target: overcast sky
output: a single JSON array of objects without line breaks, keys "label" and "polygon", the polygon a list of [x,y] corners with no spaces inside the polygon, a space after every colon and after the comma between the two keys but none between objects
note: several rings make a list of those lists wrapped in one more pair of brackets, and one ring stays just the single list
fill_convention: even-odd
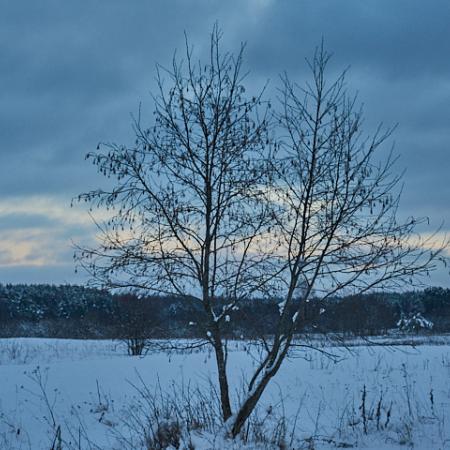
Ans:
[{"label": "overcast sky", "polygon": [[[0,1],[0,282],[83,282],[83,275],[74,273],[71,242],[85,242],[94,232],[90,219],[81,209],[69,209],[71,198],[81,192],[100,186],[103,181],[83,156],[101,141],[133,142],[129,118],[142,100],[145,110],[152,111],[152,102],[149,93],[154,87],[155,63],[169,64],[175,49],[184,49],[184,30],[200,55],[205,49],[212,26],[217,20],[224,33],[224,49],[237,50],[241,41],[247,41],[245,61],[249,73],[248,84],[257,85],[269,80],[272,90],[277,86],[279,73],[287,70],[292,79],[302,82],[306,75],[304,59],[324,37],[326,48],[333,52],[332,70],[338,72],[350,65],[349,84],[365,105],[366,129],[369,133],[379,121],[389,125],[399,124],[393,140],[400,155],[399,169],[406,168],[402,215],[430,216],[430,232],[444,222],[442,233],[450,229],[450,2],[446,0],[423,1],[403,0],[303,1],[299,0],[173,1],[129,1],[117,0],[65,2],[58,0]],[[429,282],[450,287],[448,271],[440,270]]]}]

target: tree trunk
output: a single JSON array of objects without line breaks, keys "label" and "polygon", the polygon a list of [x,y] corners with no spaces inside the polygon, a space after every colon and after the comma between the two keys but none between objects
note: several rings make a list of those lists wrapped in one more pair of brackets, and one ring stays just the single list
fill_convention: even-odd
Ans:
[{"label": "tree trunk", "polygon": [[270,373],[266,373],[264,377],[258,384],[251,394],[247,398],[243,404],[240,408],[237,414],[233,424],[231,428],[231,437],[234,438],[239,434],[243,426],[253,411],[268,383],[274,374]]},{"label": "tree trunk", "polygon": [[273,363],[269,363],[271,366],[270,370],[266,370],[268,366],[266,364],[264,374],[257,385],[250,392],[247,398],[239,409],[231,429],[231,437],[234,438],[239,434],[243,426],[253,411],[266,387],[269,382],[277,373],[288,352],[292,338],[292,334],[291,334],[283,345],[282,349],[273,356],[274,360]]},{"label": "tree trunk", "polygon": [[229,393],[228,379],[227,378],[225,357],[222,345],[220,341],[215,341],[214,346],[215,351],[218,374],[219,385],[220,389],[220,395],[223,420],[226,421],[230,418],[232,414]]}]

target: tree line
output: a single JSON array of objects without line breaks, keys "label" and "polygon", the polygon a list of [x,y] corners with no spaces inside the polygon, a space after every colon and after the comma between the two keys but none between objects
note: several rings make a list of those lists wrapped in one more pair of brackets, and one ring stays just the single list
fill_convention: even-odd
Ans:
[{"label": "tree line", "polygon": [[[207,328],[207,318],[201,304],[194,299],[184,298],[177,296],[141,296],[131,293],[114,294],[109,291],[74,285],[0,285],[0,333],[1,337],[31,336],[77,338],[109,338],[114,339],[183,338],[202,337]],[[433,324],[433,332],[450,332],[450,289],[432,287],[426,289],[398,293],[392,292],[369,293],[320,299],[315,297],[301,305],[302,322],[296,328],[297,333],[323,333],[334,332],[364,335],[382,334],[397,327],[398,321],[403,317],[411,317],[419,313]],[[282,298],[253,298],[239,304],[239,308],[229,312],[224,327],[224,335],[237,339],[253,339],[264,335],[269,336],[276,332],[276,322],[282,302]],[[224,298],[217,302],[217,312],[229,301]],[[295,301],[292,308],[298,308]]]}]

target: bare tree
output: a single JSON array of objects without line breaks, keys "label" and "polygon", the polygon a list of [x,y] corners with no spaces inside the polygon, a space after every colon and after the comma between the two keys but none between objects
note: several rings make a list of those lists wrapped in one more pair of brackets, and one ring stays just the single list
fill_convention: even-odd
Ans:
[{"label": "bare tree", "polygon": [[397,220],[402,178],[391,170],[395,160],[391,149],[387,156],[377,153],[392,133],[393,129],[382,130],[381,125],[372,137],[365,137],[362,131],[362,110],[356,107],[356,98],[348,94],[345,82],[345,72],[333,82],[326,81],[326,70],[330,56],[321,45],[316,51],[312,60],[307,62],[312,75],[312,81],[301,87],[291,82],[287,75],[282,76],[281,107],[277,117],[280,130],[280,139],[274,166],[277,173],[275,186],[270,189],[270,198],[284,209],[284,214],[277,215],[276,237],[279,241],[280,251],[287,263],[286,269],[279,278],[284,284],[284,299],[280,306],[280,316],[276,332],[269,342],[264,342],[265,353],[248,385],[248,395],[240,407],[232,425],[232,435],[236,436],[251,413],[271,378],[276,374],[293,344],[295,330],[301,328],[303,305],[312,299],[313,290],[322,299],[350,292],[357,293],[383,288],[398,288],[433,269],[445,244],[436,247],[435,236],[424,241],[415,232],[416,227],[426,219],[409,218],[405,223]]},{"label": "bare tree", "polygon": [[[223,416],[233,437],[237,435],[294,344],[294,331],[301,326],[303,306],[316,291],[324,298],[350,289],[354,292],[395,285],[432,269],[440,250],[428,251],[413,235],[418,220],[412,219],[400,224],[396,219],[400,178],[391,172],[392,156],[376,159],[376,151],[389,137],[392,130],[378,130],[372,138],[363,138],[361,112],[346,91],[344,74],[328,86],[324,77],[329,55],[320,47],[311,62],[312,82],[301,90],[284,75],[279,113],[271,115],[270,104],[263,101],[262,94],[248,96],[243,85],[242,46],[237,56],[220,52],[220,34],[216,26],[211,36],[208,64],[195,63],[188,44],[184,63],[175,57],[170,71],[159,68],[157,78],[159,93],[155,98],[155,123],[151,128],[142,127],[140,116],[134,122],[136,141],[133,147],[105,144],[104,149],[88,155],[102,174],[114,180],[114,188],[81,194],[78,199],[113,211],[108,223],[98,224],[102,240],[98,248],[84,249],[79,253],[79,261],[101,284],[110,288],[134,289],[178,296],[201,304],[206,316],[205,341],[214,347]],[[262,341],[259,364],[249,381],[247,395],[232,413],[227,373],[227,343],[221,330],[241,301],[256,295],[271,295],[274,291],[283,298],[275,334]],[[276,123],[277,131],[272,136],[272,126]],[[170,84],[166,89],[164,75]]]},{"label": "bare tree", "polygon": [[[207,64],[194,62],[187,42],[184,62],[174,57],[171,70],[158,68],[157,79],[159,93],[155,98],[155,126],[144,128],[139,117],[135,122],[136,141],[132,148],[108,143],[104,153],[99,152],[88,155],[102,174],[115,179],[116,184],[111,191],[99,190],[80,195],[79,199],[114,211],[107,224],[99,224],[102,240],[99,248],[82,250],[79,255],[84,266],[101,285],[113,288],[134,288],[155,293],[176,295],[200,302],[208,319],[204,337],[215,349],[224,421],[232,415],[226,371],[227,357],[226,341],[222,338],[221,327],[240,300],[262,290],[275,273],[276,261],[262,237],[272,219],[261,188],[270,174],[270,166],[265,160],[263,151],[269,140],[269,106],[262,101],[262,93],[248,98],[243,85],[242,62],[243,45],[237,55],[219,53],[220,33],[216,25],[211,36],[209,60]],[[164,76],[168,78],[171,86],[166,90]]]}]

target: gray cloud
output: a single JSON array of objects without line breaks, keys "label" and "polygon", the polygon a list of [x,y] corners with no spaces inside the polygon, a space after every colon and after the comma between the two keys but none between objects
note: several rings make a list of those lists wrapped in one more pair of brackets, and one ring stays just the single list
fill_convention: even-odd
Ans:
[{"label": "gray cloud", "polygon": [[55,220],[42,213],[43,214],[30,214],[10,213],[8,214],[0,215],[0,231],[20,229],[33,228],[37,228],[53,226],[55,225]]},{"label": "gray cloud", "polygon": [[0,279],[3,284],[10,283],[40,283],[63,284],[67,283],[74,284],[84,284],[87,280],[87,275],[81,272],[75,273],[73,264],[60,264],[58,265],[49,265],[41,267],[24,265],[22,266],[0,267]]},{"label": "gray cloud", "polygon": [[[224,30],[224,47],[236,49],[241,41],[247,41],[246,65],[250,72],[248,85],[258,85],[271,78],[269,93],[274,93],[279,72],[287,70],[293,78],[301,82],[306,74],[304,59],[324,37],[326,45],[334,54],[330,69],[331,77],[350,65],[349,88],[359,92],[359,98],[365,105],[368,131],[381,121],[389,124],[400,123],[395,135],[396,148],[401,157],[399,168],[406,167],[404,200],[401,215],[429,215],[434,224],[444,220],[450,223],[450,183],[446,182],[450,159],[450,32],[448,26],[450,3],[445,0],[430,2],[403,0],[300,1],[236,0],[226,2],[210,1],[157,0],[150,2],[124,2],[119,0],[70,3],[51,0],[16,2],[0,1],[0,190],[2,198],[57,195],[68,200],[80,192],[97,187],[103,182],[92,167],[84,161],[84,155],[101,141],[131,142],[130,115],[142,99],[146,113],[152,109],[149,91],[154,88],[154,63],[170,64],[174,49],[183,50],[185,29],[199,53],[205,52],[209,30],[216,19]],[[11,215],[3,225],[26,229],[28,218]],[[50,230],[51,226],[41,217],[41,226]],[[67,228],[64,238],[73,230]]]},{"label": "gray cloud", "polygon": [[450,61],[444,56],[450,48],[448,37],[448,19],[450,11],[450,4],[444,0],[435,1],[432,5],[424,2],[403,0],[392,2],[388,0],[359,2],[355,1],[338,2],[330,0],[315,2],[272,2],[262,21],[253,26],[253,41],[263,44],[258,46],[251,64],[264,67],[266,71],[272,70],[277,66],[285,66],[286,69],[295,70],[302,64],[303,59],[322,38],[335,53],[337,58],[352,66],[375,72],[379,76],[387,79],[404,81],[413,78],[430,77],[441,77],[446,78],[450,69]]}]

